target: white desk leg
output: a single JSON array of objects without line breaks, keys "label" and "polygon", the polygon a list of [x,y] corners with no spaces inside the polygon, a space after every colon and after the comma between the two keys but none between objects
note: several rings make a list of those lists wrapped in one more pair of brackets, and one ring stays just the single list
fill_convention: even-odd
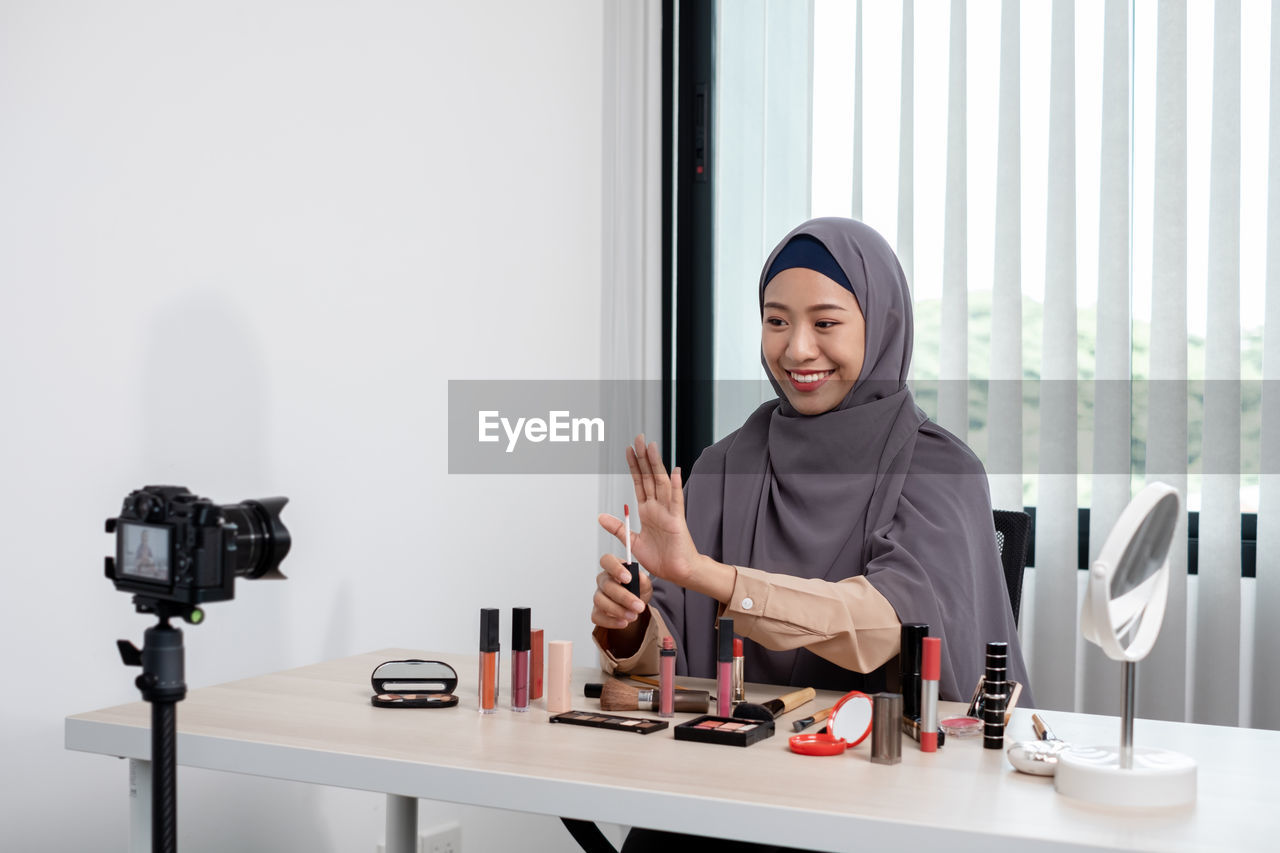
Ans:
[{"label": "white desk leg", "polygon": [[150,761],[129,758],[130,829],[129,842],[130,853],[149,853],[152,849],[152,766]]},{"label": "white desk leg", "polygon": [[388,794],[386,809],[386,853],[416,853],[417,847],[418,798]]}]

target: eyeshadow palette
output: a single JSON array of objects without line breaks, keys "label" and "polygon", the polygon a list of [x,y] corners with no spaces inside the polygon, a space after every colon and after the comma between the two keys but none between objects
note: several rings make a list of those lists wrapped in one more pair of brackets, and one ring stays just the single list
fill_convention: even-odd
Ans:
[{"label": "eyeshadow palette", "polygon": [[773,735],[775,728],[774,722],[705,715],[681,724],[674,728],[675,739],[746,747]]},{"label": "eyeshadow palette", "polygon": [[570,724],[647,734],[664,729],[669,725],[667,721],[579,711],[570,711],[550,716],[549,722]]}]

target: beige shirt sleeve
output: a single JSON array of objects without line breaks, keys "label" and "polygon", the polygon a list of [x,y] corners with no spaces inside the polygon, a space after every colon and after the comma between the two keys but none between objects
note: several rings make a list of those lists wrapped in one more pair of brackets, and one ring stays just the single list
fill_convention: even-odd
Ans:
[{"label": "beige shirt sleeve", "polygon": [[609,630],[596,625],[593,631],[592,636],[600,650],[601,669],[610,674],[624,674],[653,675],[658,674],[661,638],[670,633],[658,610],[650,605],[648,608],[649,622],[639,647],[633,655],[625,658],[617,658],[609,648]]},{"label": "beige shirt sleeve", "polygon": [[727,604],[722,606],[722,615],[733,618],[735,633],[773,650],[786,650],[802,647],[846,669],[865,673],[870,672],[894,658],[899,652],[901,623],[892,605],[862,575],[836,582],[815,579],[807,579],[736,566],[737,575],[732,596]]}]

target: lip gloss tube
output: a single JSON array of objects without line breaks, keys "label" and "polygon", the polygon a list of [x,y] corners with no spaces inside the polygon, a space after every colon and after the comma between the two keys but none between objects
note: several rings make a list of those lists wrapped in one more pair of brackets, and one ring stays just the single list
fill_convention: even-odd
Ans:
[{"label": "lip gloss tube", "polygon": [[734,649],[733,666],[733,703],[745,702],[744,665],[744,659],[743,640],[736,637],[733,642]]},{"label": "lip gloss tube", "polygon": [[511,710],[523,712],[528,710],[529,702],[531,651],[531,608],[515,607],[512,612],[512,664]]},{"label": "lip gloss tube", "polygon": [[938,745],[938,717],[937,708],[940,673],[940,657],[941,639],[936,637],[924,637],[922,641],[922,696],[920,746],[922,752],[936,752]]},{"label": "lip gloss tube", "polygon": [[717,714],[724,717],[730,716],[732,709],[733,632],[733,618],[721,617],[718,624],[717,700]]},{"label": "lip gloss tube", "polygon": [[491,608],[482,608],[480,614],[478,711],[483,714],[493,714],[496,710],[498,691],[500,645],[499,640],[499,610]]},{"label": "lip gloss tube", "polygon": [[627,590],[638,597],[640,594],[640,563],[632,561],[623,563],[624,568],[628,570],[630,574],[628,582],[624,585]]},{"label": "lip gloss tube", "polygon": [[659,673],[660,683],[660,698],[658,716],[663,717],[674,717],[674,702],[675,652],[674,641],[671,636],[664,636],[660,653],[660,669]]}]

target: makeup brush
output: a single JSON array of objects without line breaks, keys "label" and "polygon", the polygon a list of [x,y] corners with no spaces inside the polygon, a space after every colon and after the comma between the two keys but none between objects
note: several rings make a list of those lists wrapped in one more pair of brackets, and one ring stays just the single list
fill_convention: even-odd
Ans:
[{"label": "makeup brush", "polygon": [[[638,689],[616,679],[612,679],[604,683],[600,698],[602,711],[655,710],[659,708],[659,697],[657,689]],[[709,707],[709,691],[691,690],[674,694],[674,710],[682,712],[706,713]]]},{"label": "makeup brush", "polygon": [[793,731],[800,732],[812,725],[827,719],[834,707],[829,707],[819,711],[812,715],[793,722]]},{"label": "makeup brush", "polygon": [[[603,691],[603,683],[595,682],[589,682],[584,684],[584,696],[587,698],[600,698]],[[633,680],[656,687],[660,687],[659,680],[643,676],[627,675]],[[692,692],[707,692],[692,688],[675,685],[675,691]]]},{"label": "makeup brush", "polygon": [[740,703],[733,708],[732,716],[737,718],[770,721],[814,699],[817,693],[812,687],[801,689],[761,704],[747,703]]},{"label": "makeup brush", "polygon": [[[633,675],[629,674],[627,677],[634,681],[657,687],[661,687],[658,679],[645,676]],[[684,691],[707,692],[705,691],[697,691],[696,689],[678,685],[674,685],[675,691]]]}]

